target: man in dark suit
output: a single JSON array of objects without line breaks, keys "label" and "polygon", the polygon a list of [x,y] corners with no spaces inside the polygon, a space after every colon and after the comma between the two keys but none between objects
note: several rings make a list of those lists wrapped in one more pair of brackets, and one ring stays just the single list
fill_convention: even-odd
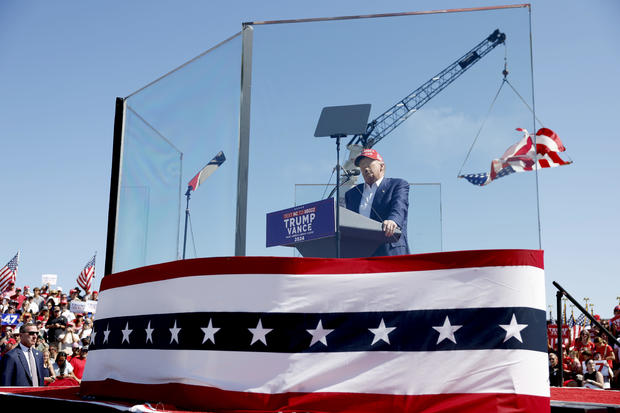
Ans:
[{"label": "man in dark suit", "polygon": [[35,387],[44,385],[43,362],[43,357],[42,353],[34,348],[38,335],[38,329],[36,325],[32,323],[24,324],[20,327],[20,342],[17,347],[5,354],[0,363],[0,386],[16,386]]},{"label": "man in dark suit", "polygon": [[[373,256],[389,256],[410,254],[407,239],[407,225],[409,185],[405,180],[396,178],[385,178],[385,165],[380,154],[375,149],[364,149],[355,161],[355,165],[360,167],[365,183],[358,185],[345,193],[346,208],[377,221],[381,222],[386,237],[388,241],[380,246],[373,254]],[[399,240],[394,241],[393,234],[398,227],[402,234]]]}]

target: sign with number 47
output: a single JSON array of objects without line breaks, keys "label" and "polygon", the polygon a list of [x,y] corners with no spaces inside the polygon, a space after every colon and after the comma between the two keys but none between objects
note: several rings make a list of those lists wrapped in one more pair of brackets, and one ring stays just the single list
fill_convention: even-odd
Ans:
[{"label": "sign with number 47", "polygon": [[1,324],[4,325],[14,325],[18,324],[18,322],[19,314],[4,313],[6,314],[2,314]]}]

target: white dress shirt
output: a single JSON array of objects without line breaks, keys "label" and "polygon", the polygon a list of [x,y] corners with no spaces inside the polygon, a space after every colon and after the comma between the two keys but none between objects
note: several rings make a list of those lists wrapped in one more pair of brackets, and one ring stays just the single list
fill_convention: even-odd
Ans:
[{"label": "white dress shirt", "polygon": [[359,209],[359,213],[364,216],[370,218],[374,197],[378,187],[381,183],[384,177],[382,177],[370,186],[365,183],[364,188],[360,202]]},{"label": "white dress shirt", "polygon": [[[31,364],[30,361],[29,352],[31,349],[25,346],[21,343],[19,343],[19,345],[24,354],[28,365],[30,369],[30,371],[32,371],[32,367],[36,370],[36,365],[34,366],[29,365]],[[34,350],[34,346],[32,349],[32,351]],[[34,352],[33,351],[33,356],[34,356]]]}]

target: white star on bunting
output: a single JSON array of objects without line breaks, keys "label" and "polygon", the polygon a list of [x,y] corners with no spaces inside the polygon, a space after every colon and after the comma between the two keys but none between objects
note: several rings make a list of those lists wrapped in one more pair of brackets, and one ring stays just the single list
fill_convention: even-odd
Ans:
[{"label": "white star on bunting", "polygon": [[108,324],[105,331],[104,332],[104,338],[103,343],[107,343],[109,338],[110,331],[109,328],[109,324]]},{"label": "white star on bunting", "polygon": [[524,329],[529,325],[525,324],[518,324],[516,318],[515,314],[513,313],[511,321],[509,325],[498,325],[506,331],[506,335],[503,341],[504,342],[514,337],[516,339],[520,342],[523,343],[520,331]]},{"label": "white star on bunting", "polygon": [[175,319],[174,324],[174,326],[173,327],[169,329],[171,333],[171,337],[170,344],[174,341],[178,344],[179,342],[178,335],[181,330],[181,328],[177,328],[177,323]]},{"label": "white star on bunting", "polygon": [[252,346],[256,341],[260,341],[267,345],[266,338],[266,334],[267,334],[273,330],[274,329],[267,329],[262,327],[262,322],[260,318],[259,320],[256,328],[249,328],[249,330],[252,334],[253,335],[251,343]]},{"label": "white star on bunting", "polygon": [[373,345],[380,340],[382,340],[388,344],[390,344],[389,338],[388,336],[392,331],[396,329],[396,327],[386,327],[383,318],[382,318],[378,328],[373,329],[371,328],[368,329],[375,335],[371,344]]},{"label": "white star on bunting", "polygon": [[130,343],[129,337],[131,333],[133,330],[128,328],[128,323],[127,321],[125,329],[121,330],[123,335],[122,341],[121,344],[126,341],[129,343]]},{"label": "white star on bunting", "polygon": [[436,344],[439,344],[442,340],[448,339],[456,344],[456,340],[454,334],[458,330],[463,326],[461,325],[451,325],[447,315],[442,326],[438,327],[433,326],[433,329],[439,332],[439,336]]},{"label": "white star on bunting", "polygon": [[312,335],[312,339],[310,345],[311,346],[320,341],[323,345],[327,346],[327,341],[326,337],[335,329],[324,329],[322,325],[322,320],[319,320],[318,324],[316,329],[306,329],[307,332]]},{"label": "white star on bunting", "polygon": [[209,319],[209,322],[207,327],[203,327],[200,329],[204,332],[204,337],[202,342],[203,344],[207,341],[211,341],[214,345],[215,343],[214,335],[220,330],[220,328],[216,328],[212,326],[212,319]]},{"label": "white star on bunting", "polygon": [[149,320],[147,327],[145,330],[146,332],[146,342],[149,342],[153,343],[153,341],[152,334],[154,330],[155,329],[151,328],[151,321]]},{"label": "white star on bunting", "polygon": [[95,329],[93,329],[90,336],[91,337],[90,340],[91,343],[95,344],[96,333]]}]

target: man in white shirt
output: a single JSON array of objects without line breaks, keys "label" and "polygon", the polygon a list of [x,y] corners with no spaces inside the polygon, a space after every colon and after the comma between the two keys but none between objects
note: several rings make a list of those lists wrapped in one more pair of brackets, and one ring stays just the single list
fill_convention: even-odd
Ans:
[{"label": "man in white shirt", "polygon": [[12,386],[35,387],[44,386],[43,363],[43,357],[42,353],[34,348],[38,335],[38,330],[36,325],[32,323],[24,324],[20,327],[20,341],[19,345],[5,355],[0,362],[0,386]]},{"label": "man in white shirt", "polygon": [[[377,221],[381,222],[387,242],[383,244],[371,255],[376,256],[389,256],[410,254],[407,239],[407,227],[409,184],[403,179],[385,177],[385,164],[380,154],[375,149],[364,149],[355,161],[355,165],[359,166],[365,182],[354,187],[345,194],[346,208]],[[401,237],[394,241],[393,234],[398,227],[401,231]]]}]

